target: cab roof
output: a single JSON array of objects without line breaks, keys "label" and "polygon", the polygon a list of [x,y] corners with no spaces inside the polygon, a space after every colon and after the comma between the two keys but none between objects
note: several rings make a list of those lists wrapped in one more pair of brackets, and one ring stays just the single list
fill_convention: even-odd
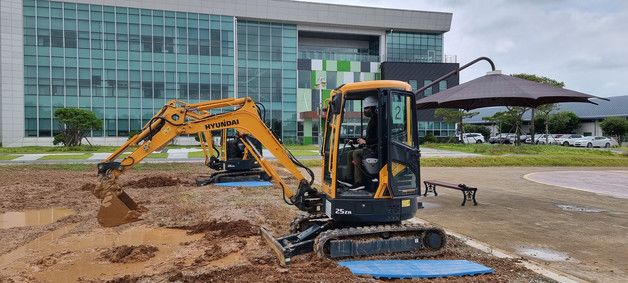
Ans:
[{"label": "cab roof", "polygon": [[402,81],[392,80],[375,80],[373,81],[369,81],[349,83],[345,84],[334,90],[332,96],[336,93],[341,93],[345,94],[350,93],[356,93],[369,92],[375,91],[379,89],[396,89],[408,91],[412,90],[411,86],[407,83]]}]

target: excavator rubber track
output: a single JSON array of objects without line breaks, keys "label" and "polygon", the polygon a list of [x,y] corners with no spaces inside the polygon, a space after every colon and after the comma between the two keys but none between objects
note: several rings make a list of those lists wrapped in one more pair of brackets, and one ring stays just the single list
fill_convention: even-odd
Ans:
[{"label": "excavator rubber track", "polygon": [[314,251],[318,256],[335,260],[350,259],[385,259],[425,257],[435,256],[443,252],[446,245],[446,235],[443,229],[432,227],[428,227],[418,224],[402,224],[398,225],[384,225],[355,227],[329,230],[322,232],[314,241]]},{"label": "excavator rubber track", "polygon": [[263,180],[268,181],[271,179],[266,172],[261,169],[252,169],[254,170],[242,171],[234,171],[236,172],[222,171],[216,172],[212,174],[208,177],[196,180],[196,184],[199,186],[203,186],[208,185],[214,183],[225,182],[240,181]]}]

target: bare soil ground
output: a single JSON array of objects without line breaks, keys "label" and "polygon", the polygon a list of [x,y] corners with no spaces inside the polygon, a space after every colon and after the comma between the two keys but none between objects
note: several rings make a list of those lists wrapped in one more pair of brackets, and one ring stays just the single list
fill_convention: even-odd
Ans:
[{"label": "bare soil ground", "polygon": [[[66,282],[71,281],[94,282],[145,282],[166,281],[191,282],[375,282],[373,278],[355,276],[348,270],[331,261],[310,254],[294,258],[290,268],[280,268],[273,252],[258,234],[259,225],[268,226],[277,236],[288,232],[290,222],[299,212],[282,202],[280,190],[264,188],[224,188],[212,186],[198,187],[193,185],[195,177],[208,174],[207,167],[176,164],[171,169],[130,171],[121,178],[120,183],[126,185],[126,192],[140,204],[151,210],[144,214],[143,220],[113,228],[101,228],[95,218],[99,203],[89,191],[98,180],[94,171],[34,170],[28,167],[0,167],[0,213],[52,207],[64,207],[74,210],[75,214],[46,225],[0,229],[0,282]],[[516,260],[498,259],[463,244],[450,237],[448,250],[435,259],[466,259],[478,262],[496,270],[495,274],[470,277],[423,280],[437,282],[548,282],[549,280],[518,265]]]}]

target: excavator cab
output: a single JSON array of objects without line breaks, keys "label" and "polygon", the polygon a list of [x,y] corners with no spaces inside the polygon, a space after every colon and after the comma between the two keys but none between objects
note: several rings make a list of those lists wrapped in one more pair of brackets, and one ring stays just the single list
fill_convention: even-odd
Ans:
[{"label": "excavator cab", "polygon": [[[198,134],[198,139],[205,156],[205,165],[214,170],[210,176],[197,179],[196,181],[197,185],[206,185],[219,182],[240,181],[250,181],[269,180],[270,176],[262,169],[258,161],[252,157],[251,152],[246,148],[244,139],[238,136],[237,130],[232,129],[225,129],[218,131],[202,132]],[[262,146],[260,142],[253,138],[248,138],[251,144],[262,157]]]},{"label": "excavator cab", "polygon": [[[378,222],[389,222],[393,219],[399,221],[411,218],[417,210],[416,199],[420,194],[419,177],[419,155],[416,113],[414,109],[415,97],[407,83],[396,81],[375,81],[341,86],[332,92],[325,122],[325,137],[323,145],[323,172],[322,189],[326,196],[325,211],[331,219],[348,219],[373,223]],[[375,143],[357,146],[356,140],[365,136],[367,126],[376,127],[375,131],[369,129],[371,135],[376,132],[377,138]],[[364,112],[364,104],[367,99],[376,99],[376,112],[369,119]],[[355,179],[357,174],[362,176],[359,185]],[[355,160],[356,151],[361,158]],[[356,132],[360,134],[356,139]],[[372,119],[376,121],[366,121]]]}]

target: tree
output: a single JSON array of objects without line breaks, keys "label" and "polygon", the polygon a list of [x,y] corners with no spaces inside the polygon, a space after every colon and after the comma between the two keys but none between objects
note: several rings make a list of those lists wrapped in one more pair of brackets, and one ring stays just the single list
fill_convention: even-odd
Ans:
[{"label": "tree", "polygon": [[437,139],[432,132],[427,132],[427,133],[423,138],[421,142],[424,143],[436,143],[437,141]]},{"label": "tree", "polygon": [[515,127],[515,122],[513,118],[505,113],[506,112],[498,112],[493,115],[494,116],[486,117],[481,118],[486,121],[492,122],[497,128],[500,134],[501,133],[509,133],[513,131]]},{"label": "tree", "polygon": [[464,127],[464,131],[467,133],[479,133],[483,135],[486,141],[490,138],[491,132],[492,131],[488,128],[484,126],[468,124],[465,124]]},{"label": "tree", "polygon": [[[534,138],[535,130],[537,126],[537,116],[536,112],[539,112],[542,120],[540,121],[544,121],[543,125],[545,128],[545,133],[548,134],[549,132],[549,116],[552,111],[558,110],[558,107],[554,104],[547,104],[539,106],[535,109],[532,109],[531,116],[531,138],[534,143]],[[553,87],[562,88],[565,86],[564,82],[560,82],[547,77],[530,74],[520,73],[522,74],[512,74],[511,76],[552,86]]]},{"label": "tree", "polygon": [[60,108],[55,111],[54,116],[60,123],[60,132],[54,136],[53,144],[57,145],[61,143],[65,146],[76,146],[81,145],[82,140],[89,131],[94,130],[98,130],[102,128],[102,120],[98,119],[96,115],[91,111],[78,108]]},{"label": "tree", "polygon": [[545,129],[545,134],[549,134],[549,124],[550,116],[551,112],[555,111],[559,109],[557,105],[555,104],[546,104],[540,106],[535,109],[536,114],[534,124],[536,121],[536,117],[538,117],[543,121],[544,131]]},{"label": "tree", "polygon": [[624,135],[628,132],[628,119],[621,117],[608,117],[603,120],[600,124],[600,126],[603,131],[605,135],[613,136],[618,138],[617,140],[620,144],[623,140]]},{"label": "tree", "polygon": [[564,82],[560,82],[553,79],[542,76],[538,76],[533,74],[528,74],[523,73],[519,74],[511,74],[511,76],[527,80],[545,84],[548,85],[559,88],[563,88],[565,86]]},{"label": "tree", "polygon": [[525,107],[512,107],[508,106],[506,111],[497,112],[493,116],[483,118],[486,120],[495,122],[499,127],[501,133],[505,129],[504,125],[508,125],[511,126],[510,131],[514,129],[515,135],[516,135],[515,144],[519,145],[520,143],[519,136],[520,138],[521,132],[522,118],[524,114],[529,108]]},{"label": "tree", "polygon": [[574,112],[568,111],[562,111],[557,113],[556,113],[549,118],[549,131],[552,133],[572,133],[576,131],[580,126],[580,119]]},{"label": "tree", "polygon": [[461,129],[460,134],[460,139],[462,142],[464,132],[463,119],[472,117],[479,114],[479,112],[470,112],[462,110],[452,109],[448,109],[440,108],[435,110],[434,115],[443,119],[447,123],[453,123],[451,124],[459,123],[460,129]]}]

